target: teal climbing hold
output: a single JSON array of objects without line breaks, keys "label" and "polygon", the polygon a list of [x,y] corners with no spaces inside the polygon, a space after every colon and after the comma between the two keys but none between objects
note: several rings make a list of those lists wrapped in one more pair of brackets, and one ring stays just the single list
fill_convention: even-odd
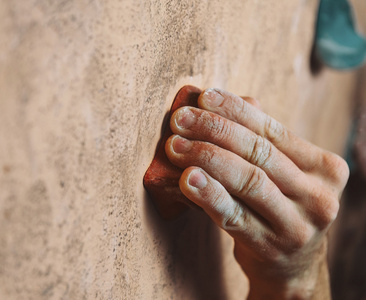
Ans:
[{"label": "teal climbing hold", "polygon": [[358,33],[355,27],[354,17],[352,9],[347,0],[321,0],[320,2],[316,30],[315,45],[315,52],[318,58],[326,65],[332,68],[339,69],[351,69],[361,66],[366,60],[366,39]]}]

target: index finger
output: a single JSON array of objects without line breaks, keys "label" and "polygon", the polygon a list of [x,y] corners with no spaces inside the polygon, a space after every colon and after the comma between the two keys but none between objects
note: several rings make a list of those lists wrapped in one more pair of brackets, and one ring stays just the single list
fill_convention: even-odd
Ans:
[{"label": "index finger", "polygon": [[287,129],[282,124],[238,96],[229,92],[217,89],[207,89],[199,96],[198,103],[199,107],[218,114],[228,119],[236,122],[244,126],[252,131],[268,140],[278,149],[288,157],[303,171],[310,171],[317,165],[322,158],[321,156],[323,151],[318,147],[302,139]]}]

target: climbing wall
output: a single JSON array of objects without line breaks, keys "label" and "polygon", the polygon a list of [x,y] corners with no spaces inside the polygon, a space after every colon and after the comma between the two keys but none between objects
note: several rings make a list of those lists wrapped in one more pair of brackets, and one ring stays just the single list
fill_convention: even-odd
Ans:
[{"label": "climbing wall", "polygon": [[239,1],[177,0],[161,1],[35,0],[29,1],[0,1],[0,299],[245,299],[249,284],[232,257],[232,241],[201,213],[192,210],[175,220],[167,222],[160,218],[142,186],[142,178],[154,155],[165,116],[178,89],[186,83],[204,88],[212,86],[227,89],[240,95],[249,95],[260,99],[263,109],[300,135],[323,147],[342,154],[349,126],[356,75],[352,72],[338,73],[324,68],[316,77],[310,71],[309,65],[318,0]]}]

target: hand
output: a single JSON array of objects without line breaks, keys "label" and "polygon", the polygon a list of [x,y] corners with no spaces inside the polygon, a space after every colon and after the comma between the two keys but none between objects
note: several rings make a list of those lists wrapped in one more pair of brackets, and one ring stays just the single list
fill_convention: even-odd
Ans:
[{"label": "hand", "polygon": [[257,102],[249,98],[245,101],[236,95],[216,89],[208,89],[201,94],[198,101],[199,108],[187,107],[180,108],[172,116],[170,125],[174,135],[169,138],[166,144],[166,154],[173,164],[185,169],[180,179],[180,189],[189,199],[201,207],[212,219],[215,223],[231,235],[235,242],[234,255],[251,282],[249,299],[308,299],[315,296],[322,300],[326,299],[321,289],[329,298],[326,265],[326,233],[337,215],[339,207],[339,198],[349,176],[348,166],[342,158],[299,138],[278,122],[257,108]]}]

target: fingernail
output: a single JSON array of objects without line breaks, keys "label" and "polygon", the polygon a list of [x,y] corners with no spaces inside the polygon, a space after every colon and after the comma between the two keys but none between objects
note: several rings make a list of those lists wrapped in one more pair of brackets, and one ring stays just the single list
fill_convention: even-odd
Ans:
[{"label": "fingernail", "polygon": [[196,188],[200,189],[204,188],[207,184],[207,179],[205,175],[199,170],[194,170],[190,175],[188,182],[189,184],[190,185]]},{"label": "fingernail", "polygon": [[173,141],[172,143],[173,145],[174,152],[179,153],[185,153],[189,151],[192,148],[193,144],[192,142],[179,136],[176,136]]},{"label": "fingernail", "polygon": [[196,121],[196,116],[189,108],[180,109],[176,117],[176,125],[181,128],[185,128],[187,129],[191,127]]},{"label": "fingernail", "polygon": [[217,107],[223,102],[224,98],[223,96],[214,89],[210,88],[205,91],[203,95],[203,99],[206,104],[212,108]]}]

